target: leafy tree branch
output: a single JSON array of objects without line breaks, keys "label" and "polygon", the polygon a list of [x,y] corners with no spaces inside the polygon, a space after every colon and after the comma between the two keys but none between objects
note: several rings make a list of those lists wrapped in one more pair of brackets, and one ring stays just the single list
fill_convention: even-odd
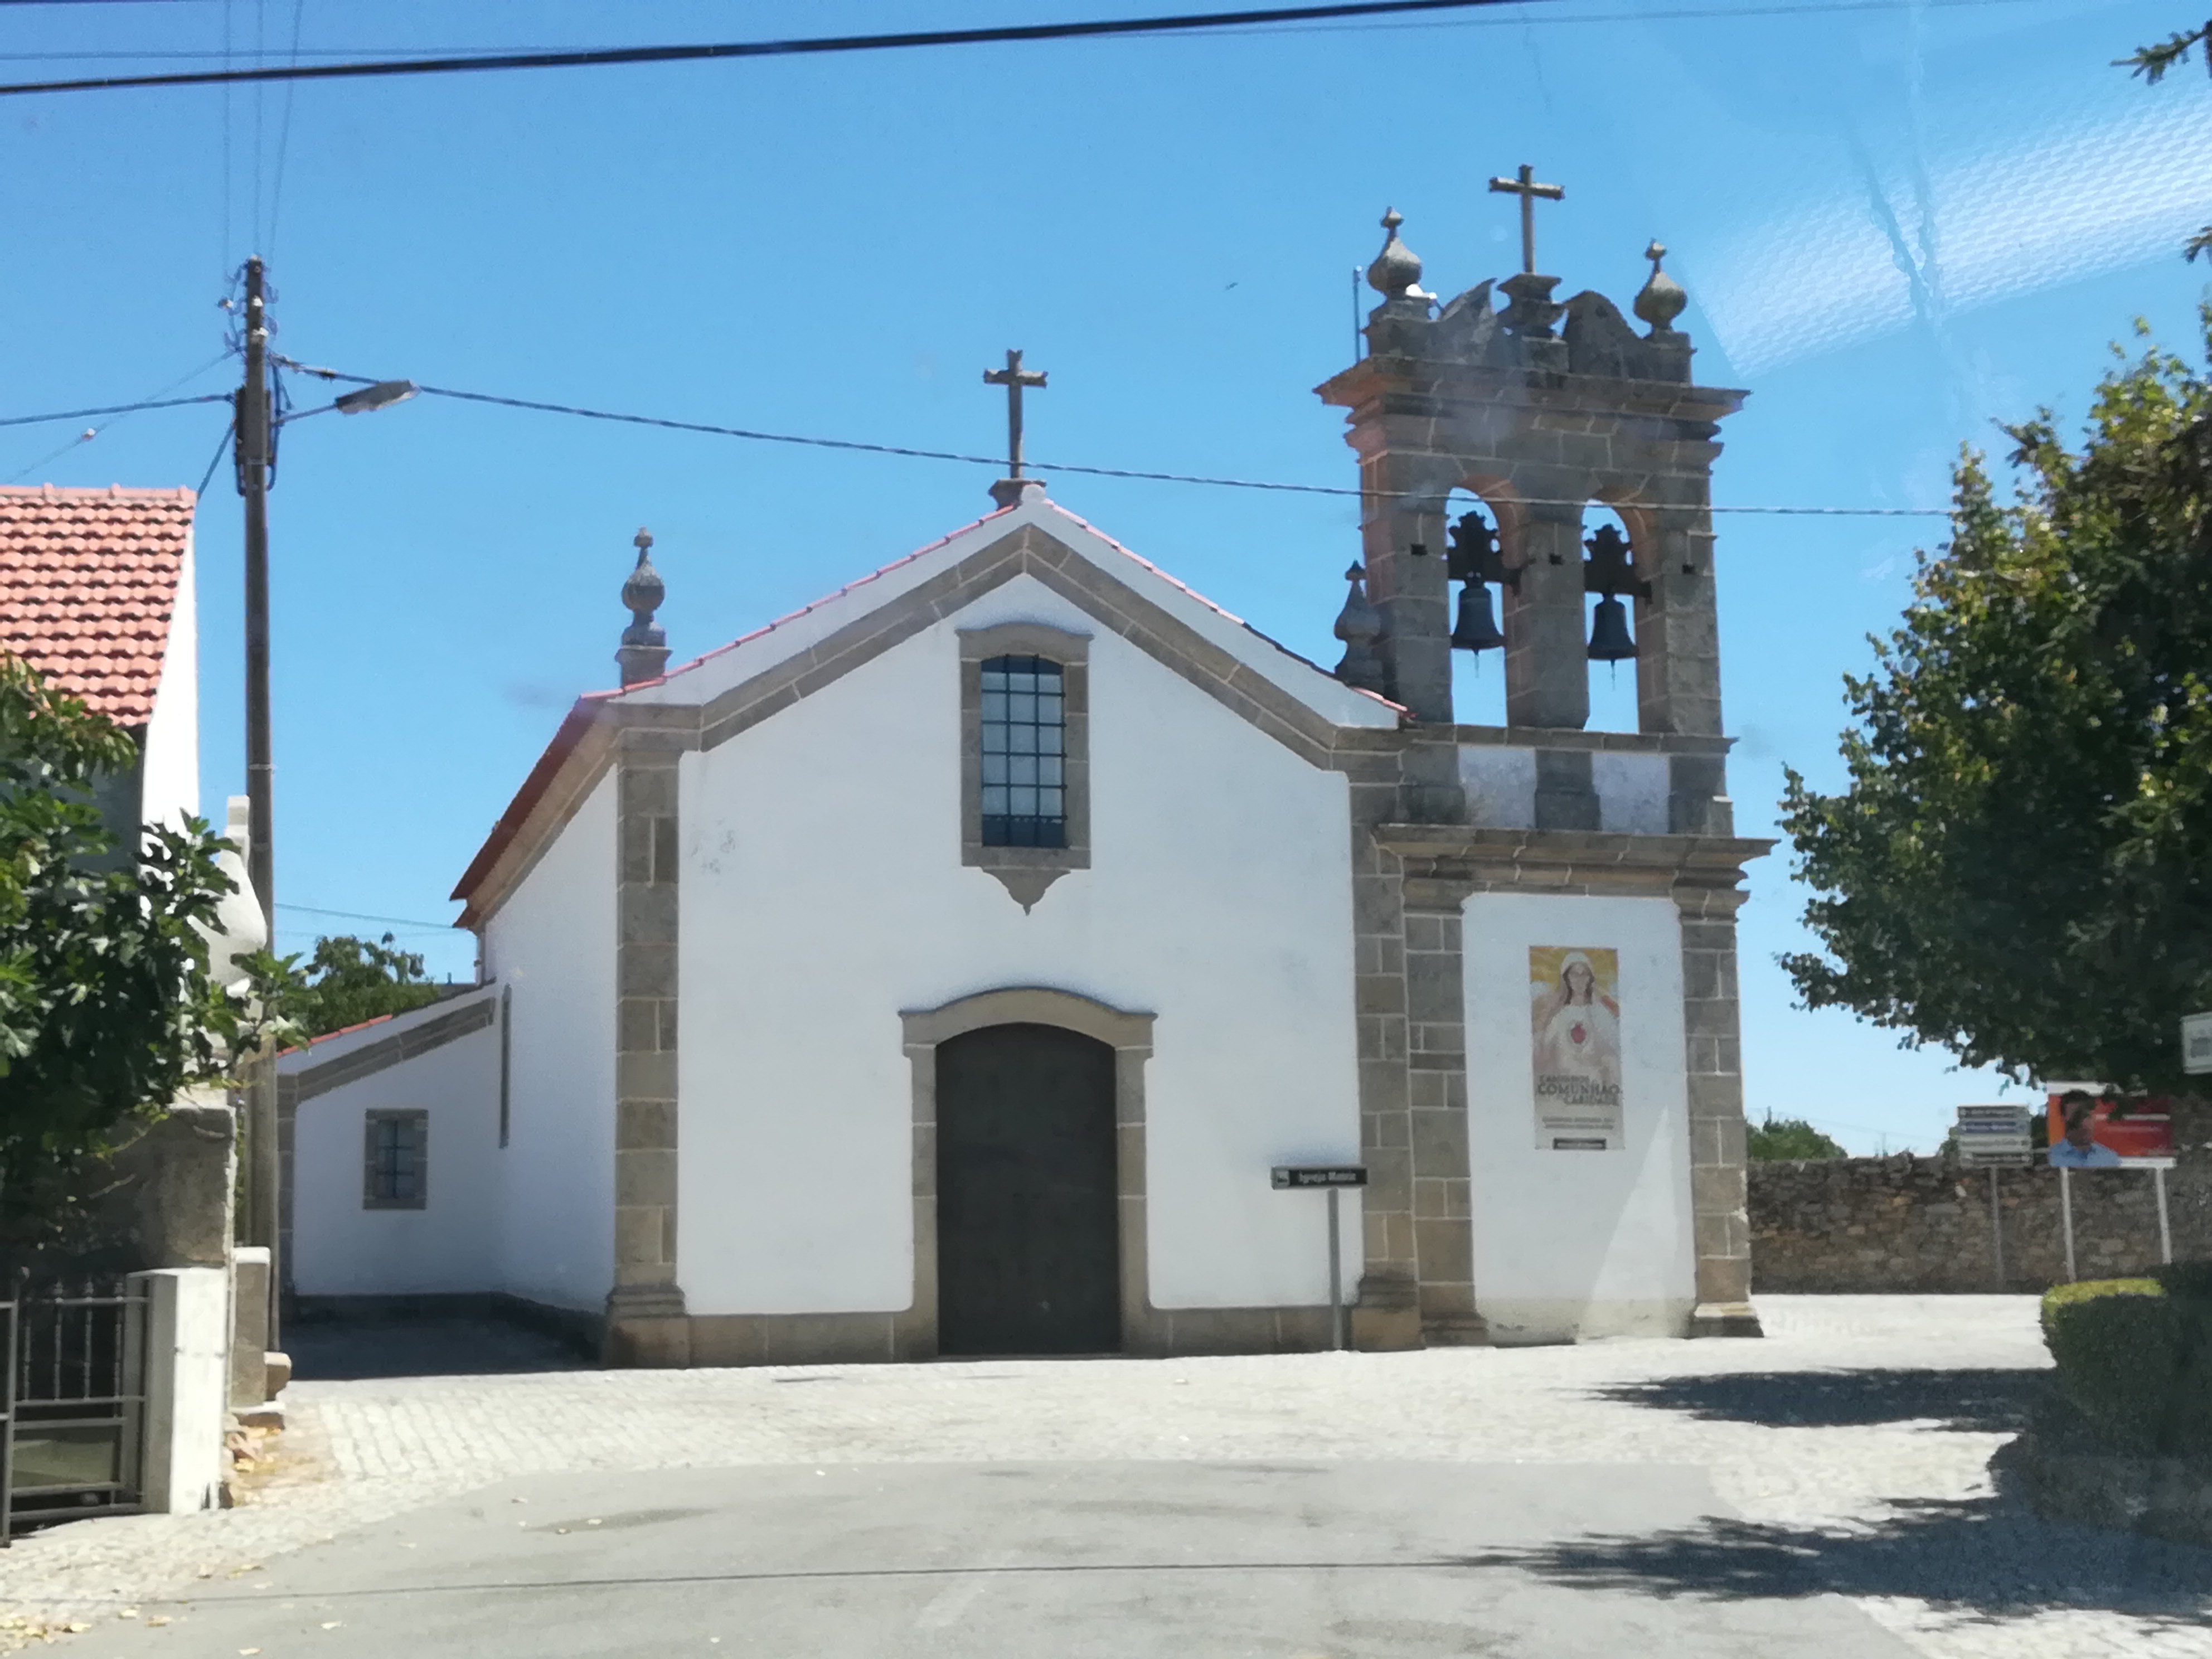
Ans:
[{"label": "leafy tree branch", "polygon": [[1783,959],[1808,1006],[1846,1007],[1919,1043],[2020,1075],[2098,1076],[2139,1088],[2182,1088],[2177,1018],[2212,1004],[2212,382],[2154,349],[2114,369],[2100,386],[2081,448],[2066,448],[2049,413],[2010,429],[2018,504],[2000,504],[1980,457],[1967,453],[1955,471],[1952,540],[1921,562],[1902,625],[1875,645],[1874,672],[1844,682],[1854,724],[1841,738],[1848,787],[1826,795],[1789,772],[1783,819],[1812,896],[1804,917],[1821,949]]},{"label": "leafy tree branch", "polygon": [[219,933],[218,904],[235,887],[216,862],[223,845],[197,819],[182,830],[147,824],[131,856],[114,860],[118,842],[93,800],[100,781],[136,764],[137,748],[128,733],[49,685],[21,660],[0,653],[0,1244],[48,1243],[82,1220],[105,1158],[189,1087],[222,1080],[235,1058],[271,1034],[277,1012],[255,1006],[254,988],[270,984],[267,963],[247,963],[248,983],[228,991],[210,978],[208,939]]}]

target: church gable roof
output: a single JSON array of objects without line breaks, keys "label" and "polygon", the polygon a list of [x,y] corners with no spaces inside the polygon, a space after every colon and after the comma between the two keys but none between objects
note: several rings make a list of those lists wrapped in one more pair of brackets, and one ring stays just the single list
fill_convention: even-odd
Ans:
[{"label": "church gable roof", "polygon": [[[1393,729],[1404,711],[1374,694],[1346,687],[1325,671],[1048,499],[1037,489],[1016,506],[995,512],[773,622],[618,695],[626,701],[710,704],[734,687],[820,647],[872,612],[915,600],[934,577],[1004,542],[1023,528],[1031,529],[1093,566],[1109,581],[1124,586],[1330,724]],[[957,607],[933,595],[933,620]]]},{"label": "church gable roof", "polygon": [[654,742],[711,749],[951,616],[1017,575],[1029,574],[1314,763],[1328,764],[1342,738],[1395,732],[1406,715],[1400,705],[1347,686],[1035,491],[1025,498],[653,680],[580,697],[454,890],[466,906],[459,925],[476,926],[499,905],[612,762],[621,730],[649,727]]}]

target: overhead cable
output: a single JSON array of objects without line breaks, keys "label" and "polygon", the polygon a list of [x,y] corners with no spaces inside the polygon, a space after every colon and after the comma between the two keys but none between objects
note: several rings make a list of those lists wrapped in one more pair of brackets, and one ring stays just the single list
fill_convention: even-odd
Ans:
[{"label": "overhead cable", "polygon": [[222,392],[174,398],[149,400],[130,404],[14,417],[0,417],[0,428],[17,427],[107,415],[116,415],[206,403],[230,401],[231,393]]},{"label": "overhead cable", "polygon": [[[599,421],[779,444],[1003,468],[1006,458],[855,441],[794,434],[605,410],[580,406],[458,390],[416,383],[422,395]],[[1036,471],[1359,499],[1375,493],[1358,488],[1238,478],[1030,459],[1024,464]],[[1711,512],[1770,515],[1876,517],[1949,517],[1949,508],[1913,507],[1780,507],[1712,504]],[[379,384],[376,379],[305,364],[271,355],[280,367],[325,379],[362,386]],[[1527,500],[1526,506],[1582,506],[1582,502]]]},{"label": "overhead cable", "polygon": [[278,901],[275,908],[299,914],[386,924],[396,927],[422,929],[448,930],[453,927],[453,923],[320,908]]},{"label": "overhead cable", "polygon": [[1482,9],[1549,0],[1350,0],[1347,3],[1315,4],[1150,17],[749,41],[402,58],[118,76],[0,85],[0,95],[254,82],[653,64],[1209,32],[1272,24]]},{"label": "overhead cable", "polygon": [[[1634,10],[1546,14],[1542,21],[1551,26],[1687,21],[1760,21],[1821,15],[1938,10],[2050,3],[2050,0],[1789,0],[1789,3],[1656,8],[1648,6]],[[1532,19],[1516,16],[1432,18],[1370,22],[1357,19],[1307,26],[1283,25],[1228,33],[1263,33],[1277,35],[1489,27],[1526,28]],[[226,61],[235,55],[211,49],[141,49],[0,51],[0,62]],[[289,54],[291,62],[304,58],[343,59],[406,54],[410,47],[357,45],[302,47]],[[447,46],[447,54],[471,57],[510,54],[523,48],[510,46]],[[138,3],[141,0],[0,0],[0,8],[15,4],[73,3]]]}]

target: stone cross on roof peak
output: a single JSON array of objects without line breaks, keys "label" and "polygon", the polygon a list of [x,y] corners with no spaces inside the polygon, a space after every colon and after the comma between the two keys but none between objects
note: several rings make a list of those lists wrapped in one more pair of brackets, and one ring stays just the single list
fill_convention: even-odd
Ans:
[{"label": "stone cross on roof peak", "polygon": [[1516,194],[1520,198],[1523,274],[1535,272],[1534,202],[1538,198],[1552,200],[1564,199],[1563,185],[1534,181],[1531,165],[1521,164],[1515,178],[1492,177],[1488,183],[1492,192]]},{"label": "stone cross on roof peak", "polygon": [[1048,372],[1024,368],[1022,350],[1009,349],[1005,368],[983,372],[985,384],[1006,387],[1008,399],[1008,474],[991,486],[991,496],[1002,507],[1012,506],[1022,497],[1024,483],[1024,416],[1023,393],[1025,387],[1045,388]]}]

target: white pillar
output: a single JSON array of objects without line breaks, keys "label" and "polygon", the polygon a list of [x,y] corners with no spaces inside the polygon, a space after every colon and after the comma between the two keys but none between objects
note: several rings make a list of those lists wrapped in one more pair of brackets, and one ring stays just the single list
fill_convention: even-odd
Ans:
[{"label": "white pillar", "polygon": [[228,1275],[220,1267],[158,1269],[131,1276],[145,1299],[143,1404],[141,1451],[143,1505],[149,1513],[188,1513],[216,1505],[223,1472],[230,1341]]}]

